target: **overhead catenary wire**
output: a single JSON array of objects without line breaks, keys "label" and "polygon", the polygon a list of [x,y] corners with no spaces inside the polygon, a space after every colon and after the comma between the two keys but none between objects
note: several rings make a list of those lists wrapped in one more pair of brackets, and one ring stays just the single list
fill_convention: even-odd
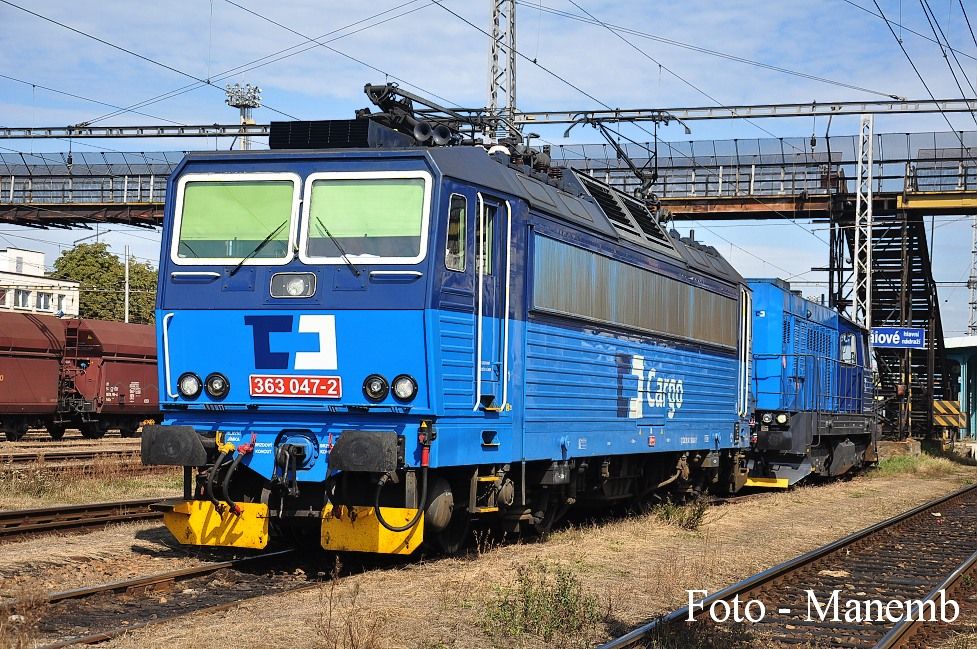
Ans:
[{"label": "overhead catenary wire", "polygon": [[[719,100],[670,68],[662,64],[653,57],[612,28],[605,22],[598,18],[580,5],[574,0],[569,0],[574,6],[625,43],[630,47],[638,52],[684,83],[723,108],[727,108]],[[798,227],[826,245],[830,243],[809,230],[808,230],[785,214],[780,215],[792,222]],[[778,136],[748,118],[746,121],[774,138]],[[732,114],[736,114],[734,109],[729,109]],[[658,135],[653,135],[658,141]]]},{"label": "overhead catenary wire", "polygon": [[[212,82],[223,81],[233,76],[243,74],[289,58],[326,44],[334,42],[379,26],[435,4],[432,0],[421,6],[405,9],[421,0],[408,0],[399,5],[330,31],[311,40],[304,37],[302,42],[228,69],[208,78]],[[203,87],[203,83],[194,83],[154,96],[131,105],[128,109],[139,108],[172,98]],[[346,33],[339,33],[371,20],[400,10],[407,9],[405,11]],[[118,111],[93,118],[85,123],[96,123],[116,116],[126,111]],[[409,81],[386,72],[380,72],[391,78],[397,78],[400,82],[423,92],[428,92]],[[334,34],[340,34],[322,43],[322,40]],[[338,53],[342,51],[331,48]],[[363,63],[372,68],[367,62]]]},{"label": "overhead catenary wire", "polygon": [[[145,55],[139,53],[77,28],[26,8],[9,0],[0,0],[0,3],[7,5],[40,19],[97,42],[130,55],[151,64],[188,78],[210,87],[214,87],[222,92],[225,91],[211,82]],[[262,107],[292,119],[299,118],[268,105]]]},{"label": "overhead catenary wire", "polygon": [[[641,31],[633,28],[611,23],[603,23],[615,30],[626,34],[723,59],[777,72],[826,84],[841,87],[897,100],[902,100],[900,96],[884,91],[869,88],[787,68],[684,42]],[[534,4],[526,0],[516,0],[518,4],[537,11],[592,25],[601,25],[600,21],[570,12],[557,9],[540,4]]]},{"label": "overhead catenary wire", "polygon": [[974,43],[977,47],[977,36],[974,31],[967,12],[963,3],[962,0],[958,0],[961,10],[970,34]]},{"label": "overhead catenary wire", "polygon": [[[530,63],[545,73],[609,110],[613,110],[613,108],[590,93],[584,90],[564,77],[538,62],[538,59],[531,59],[514,47],[514,52],[517,57]],[[737,249],[752,257],[781,271],[789,273],[790,271],[758,256],[727,238],[703,226],[703,228]],[[491,34],[469,20],[443,4],[442,0],[433,0],[436,4],[444,10],[489,38],[492,38]],[[670,143],[662,141],[656,134],[638,124],[634,124],[637,128],[654,137],[656,141],[671,147]],[[693,158],[681,152],[677,153],[691,160]],[[768,205],[763,201],[755,199],[758,203]],[[703,167],[707,173],[716,173]],[[774,211],[785,218],[789,218],[779,212]]]},{"label": "overhead catenary wire", "polygon": [[[949,42],[944,33],[929,4],[928,0],[920,0],[920,5],[932,31],[953,79],[957,87],[961,97],[967,96],[946,53],[949,46]],[[973,94],[972,96],[977,94],[967,75],[955,53],[954,52],[953,56]],[[977,126],[977,116],[972,109],[969,113]],[[940,35],[946,43],[946,48],[940,40]]]},{"label": "overhead catenary wire", "polygon": [[[28,81],[4,74],[0,74],[0,78],[54,93],[88,102],[120,110],[126,110],[121,107],[111,103],[92,98],[33,82]],[[187,124],[155,115],[135,110],[127,111],[135,114],[180,126],[184,126]]]},{"label": "overhead catenary wire", "polygon": [[[877,0],[873,0],[880,17],[885,21],[887,27],[899,46],[904,55],[930,97],[936,103],[936,98],[917,66],[901,41],[896,34],[892,27],[891,21],[887,19]],[[965,144],[961,136],[953,126],[945,112],[937,106],[941,115],[957,138],[963,150],[969,151],[970,150]],[[977,162],[973,157],[968,155],[971,161]]]},{"label": "overhead catenary wire", "polygon": [[[932,43],[937,43],[934,39],[922,33],[901,24],[901,22],[895,22],[886,17],[876,2],[876,7],[880,13],[876,13],[852,0],[840,0],[852,6],[877,18],[880,18],[890,25],[890,31],[893,24],[914,35]],[[951,48],[955,52],[972,60],[977,62],[977,57],[966,52],[955,48]],[[897,41],[903,41],[892,31]]]}]

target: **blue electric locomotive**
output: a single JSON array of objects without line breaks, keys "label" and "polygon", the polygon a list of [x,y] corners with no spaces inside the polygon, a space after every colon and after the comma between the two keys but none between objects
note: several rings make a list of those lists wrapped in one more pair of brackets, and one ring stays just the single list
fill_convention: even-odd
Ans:
[{"label": "blue electric locomotive", "polygon": [[812,474],[825,477],[837,476],[876,459],[876,443],[879,431],[874,406],[874,367],[867,331],[835,311],[792,292],[788,283],[778,279],[750,279],[749,284],[753,293],[753,390],[755,408],[752,430],[753,449],[751,475],[747,485],[785,488]]},{"label": "blue electric locomotive", "polygon": [[363,117],[346,121],[275,124],[271,139],[283,151],[191,153],[169,178],[157,307],[163,424],[143,433],[143,462],[186,467],[184,498],[162,504],[166,524],[181,543],[261,548],[279,531],[313,532],[325,549],[391,553],[412,553],[422,541],[455,549],[474,520],[511,530],[549,527],[571,505],[634,502],[660,491],[738,490],[748,477],[751,297],[745,281],[714,249],[665,233],[644,204],[579,171],[564,170],[558,179],[477,146],[420,146],[402,134]]}]

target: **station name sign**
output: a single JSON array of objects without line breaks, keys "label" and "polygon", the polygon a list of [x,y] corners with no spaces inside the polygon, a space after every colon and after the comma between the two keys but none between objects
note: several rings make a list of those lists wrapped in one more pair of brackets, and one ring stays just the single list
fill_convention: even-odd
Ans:
[{"label": "station name sign", "polygon": [[873,327],[871,331],[871,343],[874,347],[880,348],[925,349],[925,329],[921,328],[891,327]]}]

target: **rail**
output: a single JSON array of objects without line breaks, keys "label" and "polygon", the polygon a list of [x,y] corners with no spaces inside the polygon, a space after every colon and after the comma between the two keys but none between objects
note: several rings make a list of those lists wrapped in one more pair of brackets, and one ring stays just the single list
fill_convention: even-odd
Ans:
[{"label": "rail", "polygon": [[149,520],[161,518],[162,514],[150,510],[149,506],[160,499],[143,499],[104,503],[85,504],[33,509],[6,511],[0,512],[0,539],[6,540],[14,537],[95,528],[114,523],[138,520]]},{"label": "rail", "polygon": [[44,450],[33,452],[0,453],[0,468],[7,466],[22,466],[41,462],[60,464],[74,462],[88,462],[101,459],[129,459],[138,455],[138,447],[122,449],[72,450]]},{"label": "rail", "polygon": [[[834,587],[852,593],[871,593],[880,599],[918,599],[929,602],[944,587],[948,597],[977,566],[972,541],[977,528],[977,486],[968,486],[773,567],[714,593],[692,605],[694,623],[699,623],[713,603],[760,598],[768,611],[776,612],[755,625],[757,630],[768,634],[770,642],[779,641],[804,645],[823,632],[824,636],[840,640],[843,646],[888,647],[901,646],[921,630],[921,621],[906,620],[889,624],[840,625],[828,619],[820,627],[816,621],[807,621],[782,606],[795,594],[811,589],[823,602]],[[641,641],[663,638],[679,624],[688,622],[690,607],[685,606],[604,644],[599,649],[618,649],[631,646]],[[892,534],[899,534],[899,544],[892,544]],[[940,525],[940,534],[932,534],[935,525]],[[913,561],[898,561],[908,557]]]}]

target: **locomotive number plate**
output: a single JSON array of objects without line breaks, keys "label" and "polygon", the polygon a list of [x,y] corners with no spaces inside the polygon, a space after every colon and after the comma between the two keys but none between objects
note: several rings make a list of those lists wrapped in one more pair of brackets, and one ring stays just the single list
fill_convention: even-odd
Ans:
[{"label": "locomotive number plate", "polygon": [[342,394],[341,378],[337,376],[293,376],[271,375],[250,375],[250,394],[254,397],[304,397],[327,398],[341,398]]}]

